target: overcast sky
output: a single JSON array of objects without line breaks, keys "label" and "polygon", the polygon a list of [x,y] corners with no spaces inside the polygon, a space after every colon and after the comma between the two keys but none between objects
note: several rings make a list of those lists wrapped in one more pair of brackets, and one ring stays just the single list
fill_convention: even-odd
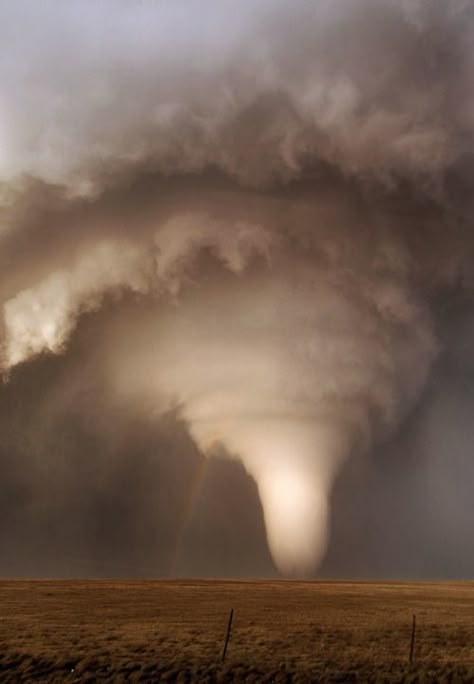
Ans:
[{"label": "overcast sky", "polygon": [[470,1],[376,0],[200,2],[112,1],[70,3],[0,2],[0,371],[0,573],[6,575],[306,575],[378,577],[464,577],[474,572],[471,433],[474,386],[474,242],[472,231],[474,100],[474,7]]}]

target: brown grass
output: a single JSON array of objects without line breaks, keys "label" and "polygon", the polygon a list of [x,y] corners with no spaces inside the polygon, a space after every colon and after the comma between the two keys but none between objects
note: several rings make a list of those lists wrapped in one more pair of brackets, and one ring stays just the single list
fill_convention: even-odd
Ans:
[{"label": "brown grass", "polygon": [[[474,682],[474,583],[385,583],[242,581],[0,581],[0,681],[29,681],[200,682],[420,682]],[[225,665],[220,662],[230,608],[236,611]],[[412,614],[417,613],[417,633],[414,664],[408,663]]]}]

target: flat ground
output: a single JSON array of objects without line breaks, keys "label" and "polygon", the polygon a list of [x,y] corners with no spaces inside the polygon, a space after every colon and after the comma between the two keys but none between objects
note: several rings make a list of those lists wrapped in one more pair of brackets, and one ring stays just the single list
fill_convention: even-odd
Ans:
[{"label": "flat ground", "polygon": [[[13,581],[0,581],[0,681],[40,681],[223,682],[474,682],[474,583],[376,583],[252,581]],[[225,663],[220,662],[230,609],[236,611]],[[408,664],[413,613],[417,621],[413,664]]]}]

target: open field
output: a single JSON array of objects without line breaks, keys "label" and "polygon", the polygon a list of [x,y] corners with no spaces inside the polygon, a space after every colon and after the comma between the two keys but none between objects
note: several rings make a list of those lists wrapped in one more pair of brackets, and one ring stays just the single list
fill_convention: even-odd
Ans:
[{"label": "open field", "polygon": [[[156,681],[199,682],[356,682],[438,682],[474,682],[474,583],[374,583],[255,581],[0,581],[0,681],[77,681],[152,682]],[[225,664],[220,661],[231,606],[236,611]],[[408,664],[412,615],[418,616],[413,665]]]}]

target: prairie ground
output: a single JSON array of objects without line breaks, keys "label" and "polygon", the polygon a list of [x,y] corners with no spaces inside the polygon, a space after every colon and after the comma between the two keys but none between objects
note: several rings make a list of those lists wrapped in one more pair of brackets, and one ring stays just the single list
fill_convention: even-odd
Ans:
[{"label": "prairie ground", "polygon": [[[44,581],[0,580],[0,681],[19,682],[31,681],[198,682],[474,682],[474,583],[366,583],[344,582],[145,580]],[[222,652],[231,607],[235,612],[226,660],[222,664]],[[416,634],[413,663],[409,661],[412,616],[416,613]]]}]

